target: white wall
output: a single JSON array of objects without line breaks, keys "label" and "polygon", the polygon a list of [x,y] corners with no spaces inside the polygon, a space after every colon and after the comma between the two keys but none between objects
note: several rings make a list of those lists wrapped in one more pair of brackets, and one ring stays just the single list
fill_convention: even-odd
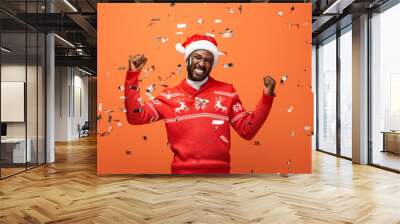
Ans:
[{"label": "white wall", "polygon": [[78,124],[83,125],[88,119],[88,78],[77,69],[70,67],[56,67],[56,80],[55,87],[56,85],[55,98],[55,127],[56,131],[55,136],[55,141],[70,141],[79,137],[78,128]]}]

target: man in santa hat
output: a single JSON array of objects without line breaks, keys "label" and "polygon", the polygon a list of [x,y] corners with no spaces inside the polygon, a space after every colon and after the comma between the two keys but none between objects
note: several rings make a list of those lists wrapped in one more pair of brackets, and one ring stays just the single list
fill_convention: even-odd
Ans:
[{"label": "man in santa hat", "polygon": [[232,85],[213,79],[210,75],[212,68],[216,66],[220,54],[218,50],[216,40],[210,36],[195,34],[187,39],[184,43],[176,45],[177,51],[183,54],[187,70],[187,76],[178,86],[167,88],[157,97],[146,103],[142,103],[138,83],[138,79],[140,72],[148,60],[143,54],[139,54],[129,59],[129,69],[126,76],[125,85],[125,102],[127,121],[134,125],[144,124],[163,119],[167,128],[168,141],[174,156],[171,166],[171,172],[175,174],[197,174],[230,173],[230,124],[240,136],[249,140],[257,133],[267,118],[272,106],[274,96],[275,80],[269,76],[264,77],[263,88],[258,104],[253,112],[248,112],[244,109],[237,93]]}]

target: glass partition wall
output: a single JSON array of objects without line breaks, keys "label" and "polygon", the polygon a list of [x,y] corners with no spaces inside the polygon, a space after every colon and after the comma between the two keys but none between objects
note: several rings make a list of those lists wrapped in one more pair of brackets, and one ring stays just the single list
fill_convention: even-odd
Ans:
[{"label": "glass partition wall", "polygon": [[352,157],[352,49],[352,26],[349,25],[318,44],[316,52],[317,90],[317,102],[316,109],[317,118],[316,122],[317,126],[317,131],[316,144],[317,150],[349,159]]},{"label": "glass partition wall", "polygon": [[[42,10],[41,1],[18,1],[17,5],[13,5],[7,2],[7,7],[16,6],[19,11],[15,16],[4,11],[0,11],[0,36],[1,54],[0,58],[1,104],[0,108],[1,114],[0,175],[1,179],[37,166],[41,164],[45,163],[45,57],[45,34],[18,20],[16,17],[29,13],[35,13]],[[0,4],[1,8],[6,2]]]}]

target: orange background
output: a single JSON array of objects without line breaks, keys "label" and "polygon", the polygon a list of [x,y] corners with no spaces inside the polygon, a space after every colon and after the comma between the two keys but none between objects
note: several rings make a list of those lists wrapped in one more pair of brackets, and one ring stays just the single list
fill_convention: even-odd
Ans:
[{"label": "orange background", "polygon": [[[175,43],[186,41],[187,37],[195,33],[215,32],[219,50],[229,53],[220,57],[219,64],[212,70],[211,76],[218,80],[234,84],[246,110],[253,110],[262,93],[263,84],[262,77],[268,74],[277,80],[276,97],[270,115],[257,135],[250,142],[242,139],[231,129],[232,137],[231,158],[231,173],[273,173],[277,172],[288,173],[311,173],[311,139],[313,119],[313,97],[311,87],[311,4],[284,4],[248,3],[244,4],[222,3],[179,3],[174,5],[149,3],[119,4],[100,3],[98,7],[98,103],[103,106],[97,114],[103,116],[98,122],[99,133],[104,132],[111,125],[113,129],[109,136],[98,136],[97,157],[97,169],[99,174],[158,173],[169,173],[173,154],[167,145],[166,131],[163,121],[139,126],[129,125],[123,112],[119,108],[124,108],[124,100],[119,98],[125,94],[117,88],[124,84],[128,56],[138,53],[144,53],[149,60],[145,68],[155,65],[155,71],[141,82],[141,95],[145,101],[149,100],[145,94],[146,87],[155,82],[157,86],[154,95],[158,95],[163,90],[157,77],[167,77],[171,72],[175,72],[178,64],[184,65],[183,56],[175,51]],[[186,67],[182,68],[182,74],[173,76],[167,83],[170,87],[178,84],[186,75]],[[219,33],[229,28],[235,32],[232,38],[225,38]],[[165,36],[169,40],[165,43],[157,43],[156,37]],[[282,74],[288,74],[288,79],[284,85],[279,84]],[[108,123],[108,115],[104,110],[112,110],[112,124]],[[230,13],[228,8],[238,9],[242,4],[242,12]],[[177,29],[176,24],[184,23],[188,25],[186,29]],[[234,67],[227,69],[222,66],[226,63],[233,63]],[[215,24],[214,19],[222,19],[222,24]],[[150,20],[156,17],[161,19],[150,24]],[[197,19],[203,19],[204,24],[198,24]],[[289,107],[293,107],[293,112],[288,112]],[[261,145],[256,145],[253,141],[259,141]],[[312,128],[305,131],[305,125]],[[179,31],[185,35],[175,35]],[[132,154],[127,154],[128,149]]]}]

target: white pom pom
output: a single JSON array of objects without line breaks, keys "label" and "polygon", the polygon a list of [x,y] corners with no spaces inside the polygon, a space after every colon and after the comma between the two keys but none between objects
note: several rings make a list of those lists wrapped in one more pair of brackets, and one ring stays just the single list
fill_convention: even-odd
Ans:
[{"label": "white pom pom", "polygon": [[181,43],[177,43],[175,46],[176,49],[179,53],[184,54],[185,53],[185,49],[182,45]]}]

